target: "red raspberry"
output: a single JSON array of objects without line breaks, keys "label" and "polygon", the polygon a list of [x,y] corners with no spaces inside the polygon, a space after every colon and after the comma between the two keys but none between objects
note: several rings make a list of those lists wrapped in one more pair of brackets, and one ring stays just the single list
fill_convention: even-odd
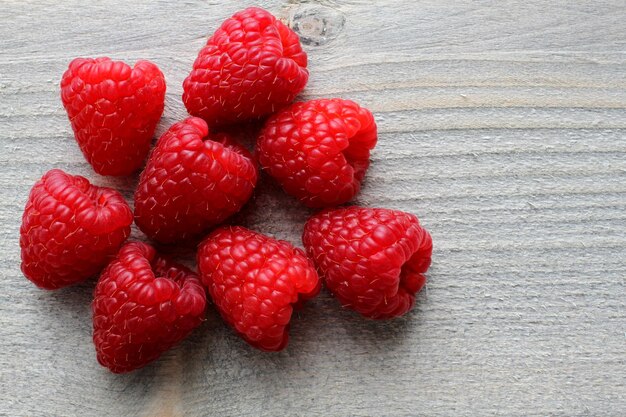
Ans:
[{"label": "red raspberry", "polygon": [[151,246],[138,242],[130,242],[121,248],[117,256],[102,273],[95,290],[92,306],[94,334],[93,339],[99,363],[115,373],[125,373],[141,367],[155,360],[163,353],[185,338],[188,334],[202,322],[206,303],[205,292],[197,275],[187,268],[159,256]]},{"label": "red raspberry", "polygon": [[184,82],[183,102],[191,115],[202,117],[211,125],[224,124],[264,116],[291,102],[305,86],[308,80],[307,57],[300,44],[298,35],[268,12],[259,8],[252,7],[239,12],[224,22],[221,26],[208,40],[206,45],[199,53],[191,72]]},{"label": "red raspberry", "polygon": [[428,232],[422,228],[414,215],[396,210],[354,207],[331,210],[327,210],[313,216],[306,223],[303,236],[303,242],[308,254],[314,261],[329,290],[337,297],[344,307],[352,309],[369,318],[376,319],[387,319],[403,315],[413,307],[416,293],[420,291],[426,281],[424,274],[431,263],[432,239]]},{"label": "red raspberry", "polygon": [[313,265],[300,249],[295,248],[287,242],[274,239],[241,227],[223,227],[212,232],[199,246],[198,263],[202,280],[224,320],[236,330],[248,343],[257,348],[268,351],[280,351],[287,345],[289,324],[293,309],[300,306],[304,301],[313,297],[319,292],[320,282]]},{"label": "red raspberry", "polygon": [[71,62],[61,81],[61,98],[68,115],[78,143],[85,157],[97,173],[104,175],[128,175],[140,167],[147,155],[155,129],[163,111],[166,86],[164,76],[156,65],[148,61],[138,61],[133,68],[122,62],[103,57],[94,59],[88,58],[77,58]]},{"label": "red raspberry", "polygon": [[258,174],[256,166],[249,152],[241,146],[233,142],[225,134],[209,135],[207,124],[202,119],[191,117],[174,125],[161,137],[149,158],[135,194],[135,222],[152,239],[165,243],[199,235],[211,227],[220,223],[240,209],[250,197],[256,184]]},{"label": "red raspberry", "polygon": [[116,252],[129,235],[132,221],[132,212],[120,193],[110,188],[98,187],[90,184],[86,178],[67,174],[61,170],[53,169],[45,174],[32,188],[24,211],[20,230],[21,268],[25,276],[39,287],[46,289],[56,289],[80,282],[98,273]]},{"label": "red raspberry", "polygon": [[262,167],[277,180],[286,192],[296,197],[309,207],[325,207],[338,205],[351,200],[359,190],[361,182],[369,165],[370,150],[377,144],[377,129],[373,116],[368,110],[349,100],[335,99],[320,99],[295,104],[272,116],[265,124],[258,139],[257,148],[258,159]]}]

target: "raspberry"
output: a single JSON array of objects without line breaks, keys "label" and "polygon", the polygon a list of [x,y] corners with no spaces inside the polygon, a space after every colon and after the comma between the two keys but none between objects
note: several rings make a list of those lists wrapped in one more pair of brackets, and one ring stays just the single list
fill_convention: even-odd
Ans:
[{"label": "raspberry", "polygon": [[258,160],[267,173],[276,179],[287,193],[296,197],[309,207],[325,207],[338,205],[349,201],[356,195],[369,164],[370,150],[374,148],[377,141],[377,130],[373,116],[368,110],[349,100],[335,99],[320,99],[295,104],[272,116],[265,124],[258,138],[257,149]]},{"label": "raspberry", "polygon": [[80,282],[98,273],[116,252],[129,235],[132,221],[132,212],[120,193],[112,189],[93,185],[84,177],[70,175],[58,169],[53,169],[45,174],[32,188],[24,211],[20,230],[21,268],[25,276],[39,287],[46,289],[56,289]]},{"label": "raspberry", "polygon": [[292,101],[305,86],[308,80],[307,57],[300,44],[298,35],[268,12],[259,8],[252,7],[239,12],[224,22],[221,26],[208,40],[206,45],[199,53],[191,72],[184,82],[183,102],[190,114],[205,119],[210,126],[257,118],[271,113]]},{"label": "raspberry", "polygon": [[166,86],[164,76],[156,65],[148,61],[138,61],[133,68],[122,62],[103,57],[94,59],[88,58],[77,58],[71,62],[61,81],[61,98],[68,115],[78,143],[85,157],[97,173],[104,175],[127,175],[138,169],[146,158],[156,126],[163,111]]},{"label": "raspberry", "polygon": [[287,345],[289,324],[293,309],[300,306],[304,301],[313,297],[319,292],[320,282],[313,265],[300,249],[295,248],[287,242],[274,239],[241,227],[223,227],[212,232],[199,246],[198,263],[202,279],[222,317],[230,325],[251,345],[262,350],[271,351],[280,351]]},{"label": "raspberry", "polygon": [[324,211],[311,217],[305,224],[303,242],[308,254],[314,261],[329,290],[337,297],[344,307],[352,309],[366,317],[374,319],[387,319],[403,315],[413,307],[416,293],[420,291],[426,281],[424,274],[431,263],[432,239],[428,232],[420,226],[417,217],[411,214],[396,210],[354,207],[343,208]]},{"label": "raspberry", "polygon": [[186,267],[172,262],[158,255],[152,246],[138,242],[130,242],[121,248],[117,256],[103,271],[96,287],[92,304],[93,322],[93,339],[99,363],[115,373],[125,373],[141,367],[155,360],[163,353],[183,339],[202,322],[206,303],[205,292],[197,275]]},{"label": "raspberry", "polygon": [[256,184],[258,174],[256,166],[247,150],[232,141],[225,134],[209,135],[207,124],[202,119],[191,117],[172,126],[158,141],[141,176],[135,195],[135,220],[140,229],[151,238],[160,242],[167,243],[199,235],[211,227],[220,223],[240,209],[250,197]]}]

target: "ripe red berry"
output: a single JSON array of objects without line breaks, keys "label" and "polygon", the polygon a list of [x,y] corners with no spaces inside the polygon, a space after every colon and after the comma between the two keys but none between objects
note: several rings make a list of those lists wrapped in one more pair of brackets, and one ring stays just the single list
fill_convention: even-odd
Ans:
[{"label": "ripe red berry", "polygon": [[141,367],[155,360],[163,353],[183,339],[203,321],[206,302],[205,292],[197,275],[186,267],[172,262],[158,255],[151,246],[138,242],[130,242],[121,248],[117,256],[103,271],[96,287],[92,304],[93,322],[93,339],[99,363],[115,373],[125,373]]},{"label": "ripe red berry", "polygon": [[248,343],[257,348],[268,351],[280,351],[287,345],[289,324],[293,309],[319,293],[320,282],[313,265],[300,249],[295,248],[287,242],[274,239],[241,227],[223,227],[212,232],[200,245],[198,255],[198,264],[203,283],[207,288],[218,310],[226,322],[234,328]]},{"label": "ripe red berry", "polygon": [[308,80],[307,57],[300,44],[298,35],[268,12],[260,8],[252,7],[239,12],[224,22],[221,26],[208,40],[206,45],[199,53],[191,72],[184,82],[183,102],[190,114],[205,119],[210,126],[257,118],[271,113],[292,101],[305,86]]},{"label": "ripe red berry", "polygon": [[368,110],[349,100],[335,99],[320,99],[306,102],[296,103],[272,116],[265,124],[259,136],[257,146],[257,154],[259,162],[269,175],[276,179],[287,193],[294,196],[310,207],[326,207],[338,205],[350,201],[359,191],[361,182],[369,165],[370,150],[377,144],[377,130],[373,116]]},{"label": "ripe red berry", "polygon": [[303,236],[303,242],[308,254],[314,261],[328,289],[337,297],[344,307],[352,309],[369,318],[376,319],[387,319],[403,315],[413,307],[416,293],[420,291],[426,281],[424,274],[431,263],[432,241],[430,234],[422,228],[414,215],[396,210],[354,207],[324,211],[311,217],[306,223]]},{"label": "ripe red berry", "polygon": [[164,76],[156,65],[148,61],[138,61],[133,68],[122,62],[103,57],[94,59],[88,58],[77,58],[71,62],[61,81],[61,98],[68,115],[78,143],[85,157],[97,173],[104,175],[127,175],[138,169],[146,158],[156,126],[163,111],[166,86]]},{"label": "ripe red berry", "polygon": [[202,119],[191,117],[172,126],[159,140],[150,156],[135,193],[135,221],[139,228],[152,239],[165,243],[200,235],[211,227],[220,223],[239,210],[249,199],[256,184],[258,172],[250,154],[246,149],[230,140],[225,134],[210,135],[206,123]]},{"label": "ripe red berry", "polygon": [[20,230],[21,268],[25,276],[39,287],[46,289],[56,289],[77,283],[97,274],[117,251],[130,234],[130,225],[132,221],[132,212],[120,193],[112,189],[93,185],[84,177],[70,175],[58,169],[53,169],[45,174],[31,189],[24,211]]}]

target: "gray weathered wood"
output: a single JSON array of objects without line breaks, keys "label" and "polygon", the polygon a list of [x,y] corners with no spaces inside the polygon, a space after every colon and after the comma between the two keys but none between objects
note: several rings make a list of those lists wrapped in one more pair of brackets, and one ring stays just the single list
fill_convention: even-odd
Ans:
[{"label": "gray weathered wood", "polygon": [[[0,416],[90,416],[319,415],[328,416],[501,415],[626,416],[626,29],[625,1],[490,1],[460,2],[396,0],[390,1],[258,1],[260,5],[287,19],[302,32],[310,59],[311,80],[304,97],[339,96],[356,100],[375,112],[381,135],[358,203],[402,209],[418,214],[435,239],[434,263],[416,308],[408,317],[385,323],[369,322],[341,309],[325,292],[293,320],[290,347],[280,354],[267,354],[251,349],[222,324],[211,309],[206,323],[190,338],[153,365],[129,375],[113,376],[96,363],[92,345],[89,305],[93,282],[53,293],[38,291],[20,275],[18,244],[19,217],[30,186],[45,171],[56,166],[118,188],[130,199],[137,178],[108,180],[93,173],[76,146],[58,96],[58,82],[68,62],[74,57],[107,55],[124,60],[151,59],[163,69],[168,82],[166,109],[158,134],[186,114],[181,103],[182,82],[203,42],[222,20],[248,4],[244,1],[127,2],[119,1],[5,1],[0,4],[0,277]],[[300,244],[301,226],[309,213],[271,185],[265,182],[240,220],[251,228]],[[323,34],[315,16],[323,16],[330,26]]]}]

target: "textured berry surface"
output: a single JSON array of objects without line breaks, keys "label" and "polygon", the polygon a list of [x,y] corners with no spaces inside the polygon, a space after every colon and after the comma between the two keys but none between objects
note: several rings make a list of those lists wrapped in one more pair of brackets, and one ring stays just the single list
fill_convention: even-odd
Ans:
[{"label": "textured berry surface", "polygon": [[240,209],[252,195],[258,176],[257,168],[249,152],[223,134],[209,135],[207,124],[201,119],[192,117],[173,125],[158,141],[141,176],[135,195],[135,220],[140,229],[152,239],[166,243],[199,235],[211,227],[220,223]]},{"label": "textured berry surface", "polygon": [[116,373],[128,372],[141,367],[157,359],[160,355],[183,339],[203,321],[206,302],[205,291],[197,275],[186,267],[172,262],[158,255],[151,246],[138,242],[130,242],[123,246],[116,257],[102,273],[95,290],[92,306],[93,320],[93,339],[99,363]]},{"label": "textured berry surface", "polygon": [[320,282],[313,265],[303,252],[287,242],[274,239],[241,227],[223,227],[210,234],[200,245],[198,255],[198,263],[203,283],[207,287],[215,305],[226,322],[232,326],[252,346],[268,351],[282,350],[287,344],[289,324],[294,307],[319,293]]},{"label": "textured berry surface", "polygon": [[305,86],[308,79],[307,57],[300,44],[298,36],[290,29],[268,12],[262,9],[253,7],[239,12],[224,22],[221,26],[208,40],[206,45],[199,53],[191,72],[184,82],[183,102],[190,114],[205,119],[210,126],[257,118],[273,112],[292,101]]},{"label": "textured berry surface", "polygon": [[140,168],[148,153],[155,129],[163,111],[166,86],[164,76],[155,64],[148,61],[138,61],[133,68],[121,61],[113,61],[108,58],[77,58],[71,62],[61,81],[61,98],[68,115],[78,143],[85,157],[97,173],[104,175],[127,175]]},{"label": "textured berry surface", "polygon": [[47,289],[56,289],[82,281],[100,272],[130,234],[130,225],[132,221],[132,213],[123,196],[113,189],[91,185],[85,177],[68,175],[61,170],[53,169],[45,174],[31,189],[24,211],[20,230],[21,268],[25,276],[39,287]]},{"label": "textured berry surface", "polygon": [[296,103],[271,117],[265,124],[258,138],[257,149],[258,160],[267,173],[277,180],[286,192],[296,197],[309,207],[330,207],[350,201],[359,191],[361,182],[369,165],[370,150],[376,145],[377,139],[376,125],[372,113],[352,101],[339,99],[321,99],[300,103]]},{"label": "textured berry surface", "polygon": [[367,317],[374,319],[387,319],[403,315],[413,307],[416,295],[427,281],[424,275],[431,263],[432,239],[428,232],[422,228],[414,215],[396,210],[354,207],[324,211],[311,217],[304,227],[303,242],[308,254],[314,261],[328,289],[337,297],[344,307],[352,309]]}]

